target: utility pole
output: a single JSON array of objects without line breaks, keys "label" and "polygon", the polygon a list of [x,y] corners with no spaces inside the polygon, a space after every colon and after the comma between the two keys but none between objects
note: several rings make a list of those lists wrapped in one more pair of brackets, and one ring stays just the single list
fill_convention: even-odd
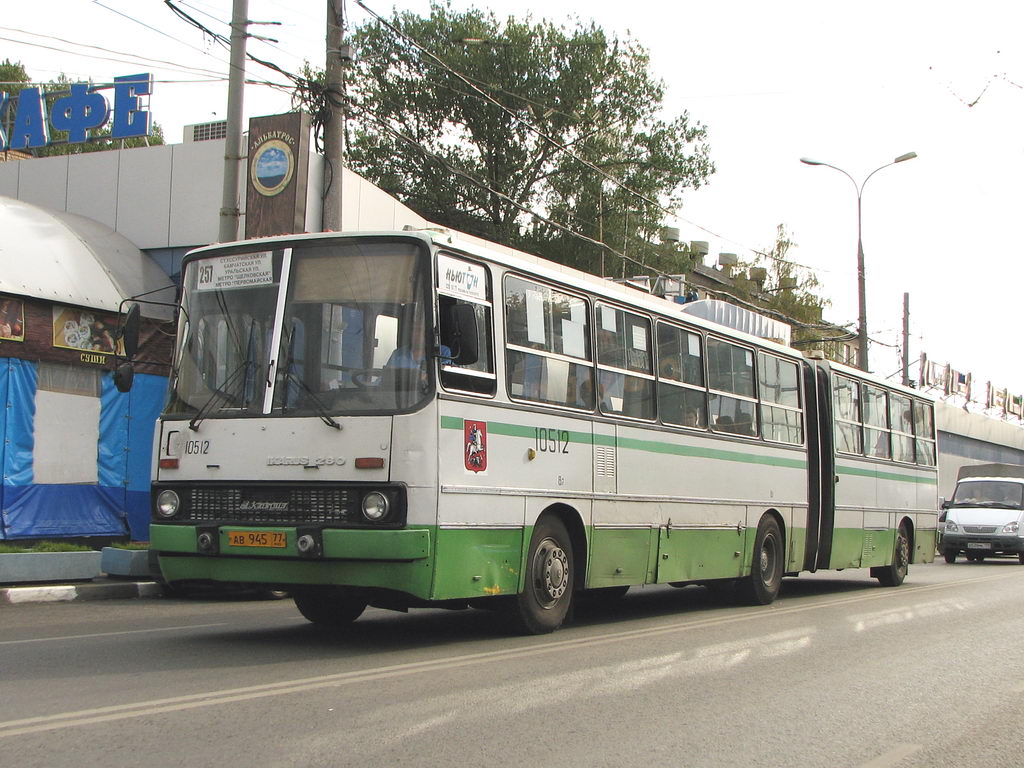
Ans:
[{"label": "utility pole", "polygon": [[343,65],[345,60],[351,58],[347,48],[342,50],[345,22],[344,0],[327,0],[326,51],[325,73],[327,110],[328,117],[324,126],[324,143],[325,163],[323,204],[321,224],[322,231],[338,231],[342,229],[342,186],[344,159],[344,116],[345,112],[344,97],[345,91]]},{"label": "utility pole", "polygon": [[905,292],[903,295],[903,327],[902,332],[903,336],[902,347],[902,382],[904,386],[910,386],[909,367],[909,293]]},{"label": "utility pole", "polygon": [[248,0],[233,0],[233,7],[230,40],[231,44],[223,183],[222,205],[220,211],[219,242],[233,241],[238,238],[239,204],[238,181],[241,161],[243,96],[244,90],[246,46],[248,19]]}]

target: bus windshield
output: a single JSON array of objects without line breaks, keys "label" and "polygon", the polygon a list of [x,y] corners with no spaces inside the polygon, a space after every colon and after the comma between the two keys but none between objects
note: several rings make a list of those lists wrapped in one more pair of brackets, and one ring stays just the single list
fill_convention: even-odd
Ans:
[{"label": "bus windshield", "polygon": [[167,412],[195,417],[340,415],[408,411],[427,399],[433,387],[432,344],[427,309],[429,302],[425,251],[410,241],[296,244],[290,251],[233,252],[190,262],[185,272],[179,347]]}]

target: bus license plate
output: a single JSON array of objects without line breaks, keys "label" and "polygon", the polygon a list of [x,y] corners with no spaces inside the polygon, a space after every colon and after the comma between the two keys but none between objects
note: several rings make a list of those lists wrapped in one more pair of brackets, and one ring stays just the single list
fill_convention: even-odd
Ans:
[{"label": "bus license plate", "polygon": [[990,549],[990,544],[986,542],[968,542],[967,547],[970,549]]},{"label": "bus license plate", "polygon": [[287,537],[284,532],[270,531],[228,531],[228,542],[230,546],[247,547],[282,548],[287,547]]}]

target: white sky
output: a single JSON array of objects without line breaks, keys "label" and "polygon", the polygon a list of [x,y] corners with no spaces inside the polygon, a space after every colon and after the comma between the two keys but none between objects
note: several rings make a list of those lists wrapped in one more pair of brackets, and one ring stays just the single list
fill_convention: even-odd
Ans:
[{"label": "white sky", "polygon": [[[912,150],[919,158],[881,171],[870,180],[862,197],[870,337],[893,346],[900,342],[903,291],[911,293],[911,360],[921,353],[974,375],[979,395],[986,381],[1024,392],[1024,373],[1015,341],[1022,284],[1020,222],[1024,216],[1024,50],[1020,41],[1024,4],[987,0],[970,3],[866,0],[858,4],[787,0],[764,2],[622,0],[479,0],[500,15],[532,13],[562,23],[576,14],[622,36],[627,32],[651,50],[653,72],[667,83],[666,110],[669,116],[685,111],[708,127],[711,155],[718,169],[707,186],[687,194],[679,222],[685,240],[710,240],[712,260],[722,250],[749,257],[749,248],[769,248],[781,222],[797,243],[789,258],[814,268],[832,305],[826,317],[840,324],[856,323],[856,199],[853,183],[834,170],[800,164],[803,155],[836,165],[861,182],[871,171]],[[149,71],[158,79],[149,107],[170,142],[180,142],[182,125],[225,117],[226,83],[163,82],[199,79],[163,65],[40,37],[47,34],[67,41],[227,73],[227,53],[170,12],[160,0],[53,0],[45,6],[8,1],[0,18],[0,57],[23,62],[32,77],[47,81],[61,73],[97,80]],[[319,67],[323,62],[325,3],[312,0],[250,0],[250,19],[284,21],[281,27],[254,27],[251,31],[279,38],[278,46],[250,43],[250,52],[295,72],[306,58]],[[245,93],[245,117],[288,111],[288,94],[252,84]],[[179,0],[181,8],[225,35],[231,0]],[[872,369],[886,376],[899,370],[897,349],[872,344]],[[427,0],[406,0],[393,5],[426,14]],[[364,0],[376,12],[388,15],[393,4],[384,0]],[[350,21],[358,25],[367,15],[349,0]],[[249,65],[249,77],[279,79],[261,67]],[[458,9],[475,4],[453,0]]]}]

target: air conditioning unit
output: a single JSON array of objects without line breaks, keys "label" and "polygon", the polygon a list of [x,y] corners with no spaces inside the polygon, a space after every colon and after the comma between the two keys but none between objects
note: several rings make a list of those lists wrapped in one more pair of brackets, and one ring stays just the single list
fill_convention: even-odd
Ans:
[{"label": "air conditioning unit", "polygon": [[226,137],[227,125],[226,120],[195,124],[183,126],[183,143],[189,143],[227,138]]}]

